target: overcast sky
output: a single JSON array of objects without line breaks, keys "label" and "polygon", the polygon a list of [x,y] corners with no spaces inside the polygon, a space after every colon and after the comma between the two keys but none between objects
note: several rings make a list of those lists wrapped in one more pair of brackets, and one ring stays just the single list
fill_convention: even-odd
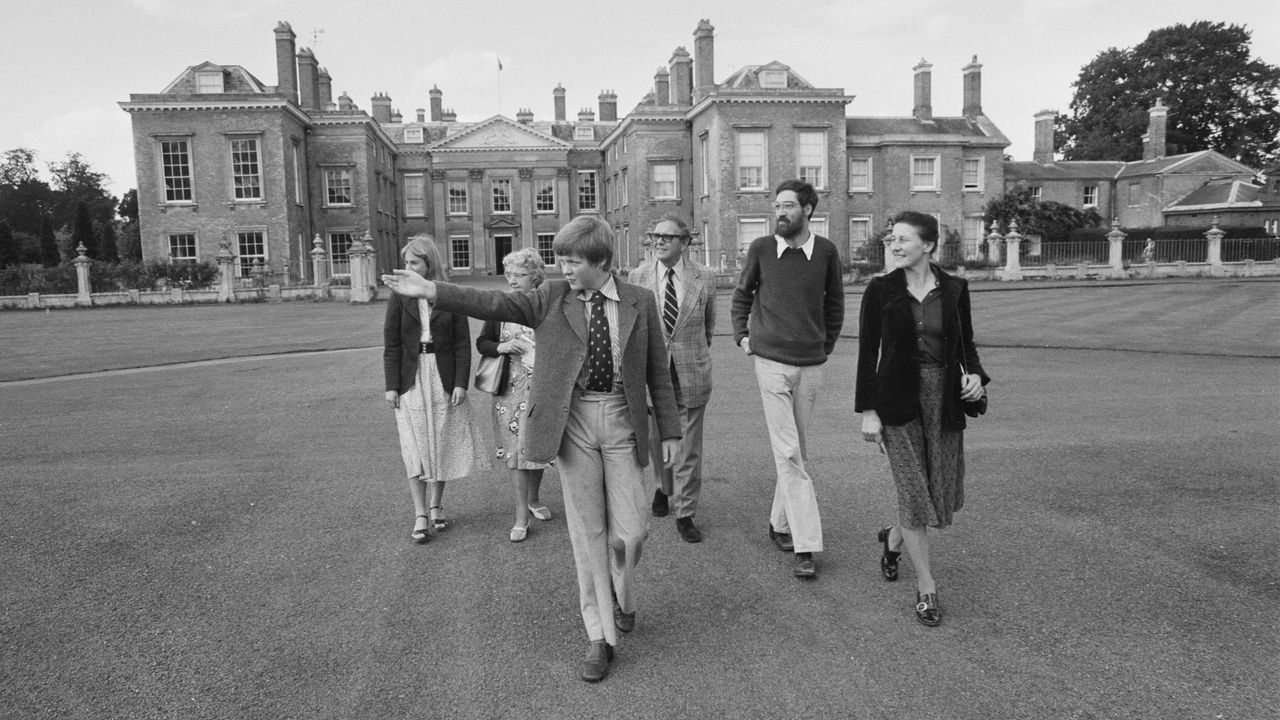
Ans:
[{"label": "overcast sky", "polygon": [[158,93],[187,67],[205,61],[243,66],[268,86],[276,83],[273,30],[278,20],[291,22],[299,47],[310,46],[333,77],[334,97],[345,91],[367,112],[371,95],[386,91],[407,120],[429,103],[428,90],[435,84],[463,122],[529,107],[539,120],[552,119],[552,88],[564,85],[570,119],[583,107],[595,109],[601,89],[615,91],[622,116],[650,91],[656,69],[666,65],[677,45],[693,51],[692,33],[701,17],[715,26],[715,79],[720,82],[741,66],[780,60],[817,87],[840,88],[855,98],[845,110],[848,115],[909,116],[912,109],[912,69],[923,57],[933,65],[933,111],[941,117],[961,114],[962,68],[976,54],[983,67],[983,110],[1013,141],[1008,151],[1017,159],[1031,159],[1033,115],[1044,108],[1068,111],[1073,82],[1082,66],[1108,47],[1132,47],[1157,28],[1200,19],[1248,25],[1256,56],[1280,65],[1280,1],[1208,2],[1201,0],[985,0],[963,3],[946,0],[763,2],[756,0],[655,0],[622,4],[599,0],[511,0],[354,2],[330,0],[42,0],[5,11],[0,82],[0,151],[21,147],[36,149],[41,166],[78,150],[96,170],[108,173],[117,196],[135,185],[129,116],[116,105],[134,93]]}]

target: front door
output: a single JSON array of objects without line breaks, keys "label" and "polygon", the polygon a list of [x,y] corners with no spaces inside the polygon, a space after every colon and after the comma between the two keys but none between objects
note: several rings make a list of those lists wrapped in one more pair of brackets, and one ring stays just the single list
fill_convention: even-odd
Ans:
[{"label": "front door", "polygon": [[504,257],[513,251],[513,235],[507,234],[496,234],[493,236],[494,246],[495,274],[502,276],[505,272],[502,261]]}]

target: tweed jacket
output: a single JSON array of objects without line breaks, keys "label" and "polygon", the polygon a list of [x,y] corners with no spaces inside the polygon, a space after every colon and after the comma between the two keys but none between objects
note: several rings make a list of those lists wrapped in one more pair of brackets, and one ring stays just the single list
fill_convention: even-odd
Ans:
[{"label": "tweed jacket", "polygon": [[[712,364],[709,349],[716,321],[715,289],[715,276],[710,270],[685,257],[684,261],[683,297],[672,334],[667,335],[664,323],[660,322],[667,345],[669,362],[674,367],[679,384],[682,404],[686,407],[701,407],[708,402],[712,386]],[[665,267],[655,261],[642,264],[630,273],[628,281],[652,291],[661,317],[665,294]]]},{"label": "tweed jacket", "polygon": [[[858,364],[856,378],[855,411],[875,410],[885,426],[905,425],[918,415],[920,399],[918,345],[916,326],[904,270],[899,269],[869,282],[863,296],[860,315]],[[982,367],[974,341],[967,281],[948,274],[933,265],[940,287],[942,307],[946,394],[943,399],[942,414],[944,426],[949,429],[962,429],[967,425],[960,394],[960,363],[962,359],[967,372],[980,375],[984,386],[991,380]]]},{"label": "tweed jacket", "polygon": [[[414,384],[418,368],[422,328],[417,299],[394,295],[388,301],[384,324],[384,365],[385,389],[404,393]],[[429,319],[432,339],[436,349],[434,356],[444,390],[449,395],[455,387],[467,388],[470,382],[471,364],[469,323],[465,316],[433,310]]]},{"label": "tweed jacket", "polygon": [[[588,329],[583,303],[566,280],[549,280],[530,293],[485,290],[437,282],[434,308],[486,320],[513,321],[536,329],[538,341],[537,371],[533,374],[523,450],[531,461],[547,463],[556,458],[564,435],[577,378],[587,356]],[[654,416],[661,439],[680,439],[681,431],[656,304],[650,292],[624,282],[617,282],[621,373],[631,427],[636,439],[635,452],[640,466],[648,465],[649,430],[646,388],[652,399]]]}]

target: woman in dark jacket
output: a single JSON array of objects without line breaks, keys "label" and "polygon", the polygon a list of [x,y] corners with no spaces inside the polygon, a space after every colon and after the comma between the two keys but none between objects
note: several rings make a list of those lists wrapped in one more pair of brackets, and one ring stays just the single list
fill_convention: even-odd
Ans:
[{"label": "woman in dark jacket", "polygon": [[[426,301],[394,294],[388,301],[384,324],[384,356],[385,398],[395,414],[401,449],[416,516],[411,538],[417,543],[426,543],[431,530],[442,530],[449,524],[443,514],[442,499],[445,482],[475,474],[478,454],[477,434],[466,394],[471,371],[470,334],[467,316],[433,310]],[[401,252],[406,268],[428,279],[447,279],[440,251],[430,236],[420,235],[411,239]]]},{"label": "woman in dark jacket", "polygon": [[917,578],[916,615],[920,622],[931,627],[941,621],[936,585],[930,570],[927,528],[946,528],[964,501],[963,431],[965,424],[964,402],[981,398],[990,379],[982,369],[973,337],[967,281],[945,273],[930,261],[938,245],[938,222],[929,215],[906,210],[895,218],[889,243],[894,271],[870,282],[863,296],[860,318],[860,344],[854,410],[863,414],[862,431],[864,440],[877,443],[888,457],[898,497],[898,524],[881,529],[877,537],[882,546],[881,571],[886,580],[896,580],[899,555],[904,544]]}]

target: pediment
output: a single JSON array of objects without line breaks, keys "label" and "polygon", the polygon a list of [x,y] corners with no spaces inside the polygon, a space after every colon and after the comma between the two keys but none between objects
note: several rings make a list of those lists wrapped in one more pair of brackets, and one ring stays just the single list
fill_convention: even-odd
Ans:
[{"label": "pediment", "polygon": [[520,223],[513,217],[505,215],[496,215],[484,225],[488,229],[519,229]]},{"label": "pediment", "polygon": [[502,116],[495,116],[474,126],[459,134],[445,138],[431,146],[429,150],[434,151],[532,150],[547,149],[555,150],[572,149],[573,145],[555,137],[538,131]]}]

